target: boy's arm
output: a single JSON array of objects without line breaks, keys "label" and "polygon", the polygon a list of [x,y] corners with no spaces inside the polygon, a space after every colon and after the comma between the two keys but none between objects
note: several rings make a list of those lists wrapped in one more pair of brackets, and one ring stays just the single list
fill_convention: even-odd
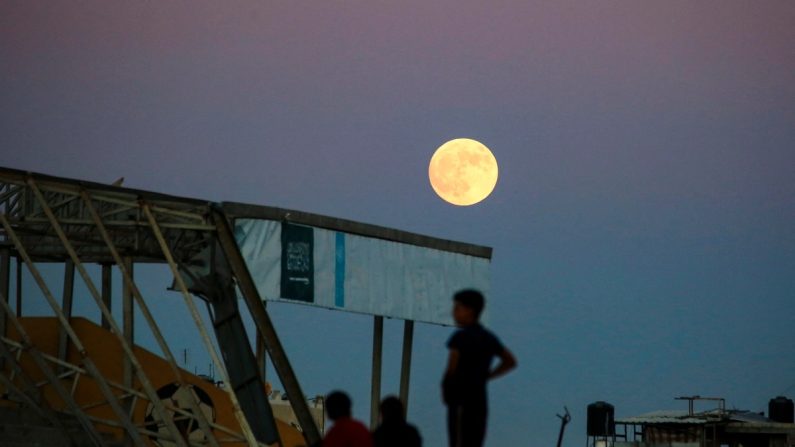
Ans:
[{"label": "boy's arm", "polygon": [[517,362],[515,358],[511,352],[507,348],[503,348],[503,349],[498,355],[500,362],[495,369],[490,372],[489,377],[490,380],[501,376],[505,374],[513,369],[517,366]]}]

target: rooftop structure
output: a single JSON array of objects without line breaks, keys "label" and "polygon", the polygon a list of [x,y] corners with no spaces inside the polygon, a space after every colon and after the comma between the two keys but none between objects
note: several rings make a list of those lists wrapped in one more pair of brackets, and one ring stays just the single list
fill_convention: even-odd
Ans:
[{"label": "rooftop structure", "polygon": [[[609,422],[612,418],[612,405],[602,403],[592,404],[596,409],[607,408],[603,415],[598,412],[589,412],[589,427],[597,427],[606,426],[604,430],[589,430],[589,444],[598,447],[665,447],[669,446],[690,447],[795,447],[795,424],[792,420],[792,401],[782,397],[772,399],[768,418],[763,414],[740,410],[726,410],[724,399],[694,396],[677,399],[690,401],[688,410],[669,410],[655,411],[635,416],[616,418],[613,424]],[[711,401],[719,403],[718,407],[700,411],[693,409],[696,401]],[[783,417],[780,408],[784,408]]]}]

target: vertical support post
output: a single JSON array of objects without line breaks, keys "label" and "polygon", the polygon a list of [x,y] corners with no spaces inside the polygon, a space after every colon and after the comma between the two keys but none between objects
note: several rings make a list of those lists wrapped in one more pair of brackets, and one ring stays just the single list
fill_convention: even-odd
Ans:
[{"label": "vertical support post", "polygon": [[[134,304],[132,295],[132,291],[128,282],[124,281],[122,292],[122,313],[123,337],[130,346],[134,346]],[[124,361],[123,384],[128,387],[132,388],[133,373],[131,361],[128,357],[124,357]],[[132,257],[125,257],[124,260],[125,267],[131,279],[134,278]]]},{"label": "vertical support post", "polygon": [[[64,276],[62,298],[62,311],[67,320],[71,321],[73,305],[74,279],[75,275],[75,266],[72,260],[66,260],[64,263]],[[59,330],[58,345],[58,360],[66,361],[69,345],[69,338],[65,327],[61,326]],[[63,372],[63,367],[59,367],[59,372]]]},{"label": "vertical support post", "polygon": [[[112,311],[112,284],[111,265],[105,263],[101,265],[102,272],[101,279],[101,297],[103,302],[108,309]],[[110,330],[110,324],[103,313],[101,320],[101,327],[107,330]]]},{"label": "vertical support post", "polygon": [[[5,247],[0,248],[0,295],[3,295],[0,299],[7,300],[9,295],[10,283],[10,252],[9,248],[4,246]],[[0,308],[0,337],[4,337],[7,336],[7,317],[4,308]],[[4,370],[5,363],[5,359],[0,357],[0,371]]]},{"label": "vertical support post", "polygon": [[[0,294],[2,294],[4,301],[9,296],[10,282],[10,251],[8,247],[2,247],[0,250]],[[0,336],[5,337],[7,334],[7,318],[4,310],[0,309]],[[0,370],[2,366],[0,362]]]},{"label": "vertical support post", "polygon": [[413,342],[414,321],[410,320],[404,320],[404,328],[402,354],[402,356],[399,397],[402,402],[404,407],[404,416],[408,414],[408,402],[410,378],[410,374],[412,354]]},{"label": "vertical support post", "polygon": [[15,282],[16,290],[16,317],[22,317],[22,260],[18,255],[16,258],[16,284]]},{"label": "vertical support post", "polygon": [[[128,281],[123,281],[122,294],[122,326],[123,338],[130,347],[134,349],[134,305],[131,288]],[[125,387],[133,388],[133,378],[135,373],[131,359],[127,356],[123,356],[123,375],[122,382]],[[133,263],[131,257],[125,257],[123,261],[123,267],[129,275],[132,280],[133,277]],[[131,395],[124,404],[127,411],[132,412],[135,399]],[[134,440],[129,436],[125,436],[125,447],[134,447]]]},{"label": "vertical support post", "polygon": [[373,347],[371,393],[371,409],[370,426],[371,430],[377,427],[378,421],[380,400],[381,384],[382,348],[383,342],[383,316],[374,316]]}]

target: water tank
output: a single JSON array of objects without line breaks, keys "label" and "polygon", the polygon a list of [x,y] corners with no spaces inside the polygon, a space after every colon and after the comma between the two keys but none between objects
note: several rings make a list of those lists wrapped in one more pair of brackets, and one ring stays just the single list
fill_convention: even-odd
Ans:
[{"label": "water tank", "polygon": [[768,410],[769,419],[775,422],[788,423],[794,423],[793,410],[793,400],[790,399],[783,396],[779,396],[771,400],[770,398]]},{"label": "water tank", "polygon": [[613,436],[615,433],[614,408],[610,403],[599,401],[588,405],[587,410],[587,436]]}]

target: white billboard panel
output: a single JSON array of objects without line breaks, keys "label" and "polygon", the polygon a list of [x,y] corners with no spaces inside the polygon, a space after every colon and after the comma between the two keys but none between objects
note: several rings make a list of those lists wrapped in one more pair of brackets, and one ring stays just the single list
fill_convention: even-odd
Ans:
[{"label": "white billboard panel", "polygon": [[490,259],[483,257],[317,227],[264,219],[236,218],[235,223],[235,237],[262,299],[295,302],[327,308],[446,325],[452,325],[451,310],[453,293],[464,288],[474,288],[488,294]]}]

